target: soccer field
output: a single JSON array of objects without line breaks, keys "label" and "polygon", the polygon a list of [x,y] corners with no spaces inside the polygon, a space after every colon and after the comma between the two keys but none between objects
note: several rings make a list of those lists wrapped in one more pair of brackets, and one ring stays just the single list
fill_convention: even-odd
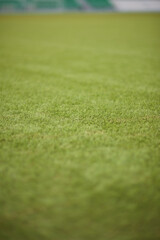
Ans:
[{"label": "soccer field", "polygon": [[160,14],[62,14],[56,15],[0,16],[0,74],[1,94],[0,177],[0,240],[158,240],[160,236],[159,226],[160,222],[160,140],[159,136],[160,118]]}]

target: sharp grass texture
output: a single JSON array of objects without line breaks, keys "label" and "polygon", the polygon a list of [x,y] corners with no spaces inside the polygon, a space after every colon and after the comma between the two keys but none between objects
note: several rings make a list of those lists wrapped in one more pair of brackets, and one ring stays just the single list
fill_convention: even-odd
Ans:
[{"label": "sharp grass texture", "polygon": [[5,240],[142,240],[158,240],[160,236],[160,170],[159,126],[160,54],[160,14],[102,14],[78,15],[35,16],[0,16],[0,67],[1,93],[1,109],[0,192],[0,239]]}]

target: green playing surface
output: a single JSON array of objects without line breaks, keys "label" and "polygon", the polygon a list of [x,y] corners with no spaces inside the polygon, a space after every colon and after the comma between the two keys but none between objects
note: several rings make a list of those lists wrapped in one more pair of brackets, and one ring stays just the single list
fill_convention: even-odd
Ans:
[{"label": "green playing surface", "polygon": [[160,236],[159,226],[160,222],[160,150],[159,146],[160,108],[160,14],[65,14],[67,15],[19,16],[0,16],[0,84],[1,88],[0,149],[0,239],[5,240],[158,240]]}]

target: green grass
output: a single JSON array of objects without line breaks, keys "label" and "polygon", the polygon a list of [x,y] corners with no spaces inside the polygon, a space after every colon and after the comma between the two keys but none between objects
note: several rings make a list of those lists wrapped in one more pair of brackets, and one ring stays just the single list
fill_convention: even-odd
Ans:
[{"label": "green grass", "polygon": [[0,16],[0,67],[1,93],[1,117],[0,124],[1,128],[0,173],[0,240],[134,240],[158,240],[160,236],[159,226],[160,222],[160,154],[159,142],[160,110],[159,106],[160,96],[160,49],[159,45],[160,37],[160,14],[110,14],[74,15],[37,16]]}]

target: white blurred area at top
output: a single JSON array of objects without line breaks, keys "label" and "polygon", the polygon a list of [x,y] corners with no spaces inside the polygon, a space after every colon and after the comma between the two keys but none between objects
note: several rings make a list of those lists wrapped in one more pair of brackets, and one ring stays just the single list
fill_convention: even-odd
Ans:
[{"label": "white blurred area at top", "polygon": [[129,12],[144,11],[160,11],[160,0],[112,0],[112,4],[114,5],[115,10],[120,11],[126,12],[131,11]]}]

